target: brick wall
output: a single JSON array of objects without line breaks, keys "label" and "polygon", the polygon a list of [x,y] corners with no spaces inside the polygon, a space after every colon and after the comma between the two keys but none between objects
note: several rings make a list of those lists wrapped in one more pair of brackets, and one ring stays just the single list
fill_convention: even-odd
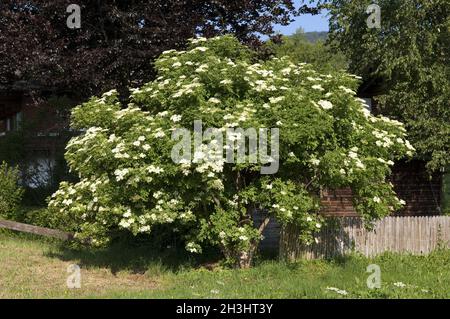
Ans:
[{"label": "brick wall", "polygon": [[[411,216],[440,215],[439,207],[441,202],[441,192],[442,178],[440,173],[435,173],[430,181],[429,175],[425,167],[425,163],[421,161],[412,161],[410,162],[402,162],[395,165],[393,169],[393,173],[390,179],[394,185],[394,188],[399,198],[406,201],[406,205],[404,209],[396,213],[397,216]],[[324,207],[323,214],[329,216],[357,216],[352,204],[352,193],[350,189],[340,189],[336,190],[327,190],[323,192],[323,196],[322,203]]]}]

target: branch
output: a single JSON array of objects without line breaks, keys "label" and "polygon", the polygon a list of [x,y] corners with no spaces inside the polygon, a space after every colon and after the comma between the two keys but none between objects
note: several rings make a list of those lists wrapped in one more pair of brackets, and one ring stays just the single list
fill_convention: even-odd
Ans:
[{"label": "branch", "polygon": [[258,230],[261,235],[262,233],[267,226],[270,221],[270,217],[266,217],[259,227],[259,229]]}]

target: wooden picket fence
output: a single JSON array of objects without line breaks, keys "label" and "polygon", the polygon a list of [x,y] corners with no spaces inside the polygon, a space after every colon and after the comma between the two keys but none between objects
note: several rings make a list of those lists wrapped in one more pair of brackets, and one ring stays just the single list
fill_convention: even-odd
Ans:
[{"label": "wooden picket fence", "polygon": [[279,253],[281,258],[288,260],[293,260],[301,258],[309,259],[324,258],[329,258],[347,254],[351,252],[359,252],[366,256],[374,256],[387,251],[394,252],[409,252],[415,254],[427,254],[439,247],[445,247],[450,248],[450,216],[425,216],[423,217],[388,217],[376,222],[372,230],[367,230],[364,226],[361,218],[355,217],[348,217],[334,218],[332,224],[323,228],[317,237],[318,241],[309,246],[301,245],[298,241],[298,233],[295,227],[290,226],[281,228]]}]

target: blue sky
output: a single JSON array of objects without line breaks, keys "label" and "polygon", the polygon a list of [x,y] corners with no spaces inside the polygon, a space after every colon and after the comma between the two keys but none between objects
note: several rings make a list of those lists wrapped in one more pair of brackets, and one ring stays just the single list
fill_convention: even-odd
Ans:
[{"label": "blue sky", "polygon": [[[304,28],[305,32],[318,31],[329,31],[328,24],[328,19],[326,16],[326,12],[322,13],[323,14],[313,16],[311,15],[303,15],[296,17],[294,22],[287,26],[283,26],[277,25],[275,27],[275,31],[279,32],[285,35],[290,35],[294,33],[299,27]],[[298,0],[294,0],[296,7],[299,7],[303,1]]]}]

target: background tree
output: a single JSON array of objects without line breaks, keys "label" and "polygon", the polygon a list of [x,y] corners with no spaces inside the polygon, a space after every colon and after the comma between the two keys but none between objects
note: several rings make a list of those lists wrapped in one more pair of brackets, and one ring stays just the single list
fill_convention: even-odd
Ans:
[{"label": "background tree", "polygon": [[330,37],[335,48],[345,53],[350,61],[350,71],[363,77],[367,83],[379,83],[383,94],[377,98],[381,112],[405,122],[412,142],[418,152],[418,156],[428,162],[428,169],[433,170],[446,167],[450,162],[450,2],[446,0],[381,0],[377,1],[381,8],[381,29],[369,28],[366,23],[368,16],[365,8],[374,1],[368,0],[326,0],[326,6],[330,11]]},{"label": "background tree", "polygon": [[312,32],[305,33],[303,29],[299,29],[292,35],[282,37],[280,42],[275,42],[271,41],[266,44],[274,51],[276,55],[280,57],[285,56],[289,56],[291,60],[297,63],[308,63],[313,65],[318,70],[322,72],[327,72],[345,70],[348,68],[348,63],[344,54],[332,49],[326,42],[328,35],[326,32]]},{"label": "background tree", "polygon": [[75,1],[67,0],[50,0],[40,1],[18,0],[6,0],[0,2],[0,83],[26,83],[28,89],[38,84],[52,91],[76,92],[82,99],[105,91],[111,88],[116,88],[123,93],[129,87],[136,87],[150,80],[154,74],[152,62],[162,51],[174,48],[183,48],[187,39],[197,34],[212,36],[231,31],[242,41],[249,44],[258,44],[260,34],[271,35],[273,31],[273,24],[288,24],[296,12],[292,0],[264,0],[260,1],[238,0],[217,0],[211,1],[189,0],[152,0],[129,1],[121,0],[109,1],[87,0],[79,1],[81,8],[81,29],[69,29],[66,25],[66,20],[69,15],[66,11],[67,6]]}]

